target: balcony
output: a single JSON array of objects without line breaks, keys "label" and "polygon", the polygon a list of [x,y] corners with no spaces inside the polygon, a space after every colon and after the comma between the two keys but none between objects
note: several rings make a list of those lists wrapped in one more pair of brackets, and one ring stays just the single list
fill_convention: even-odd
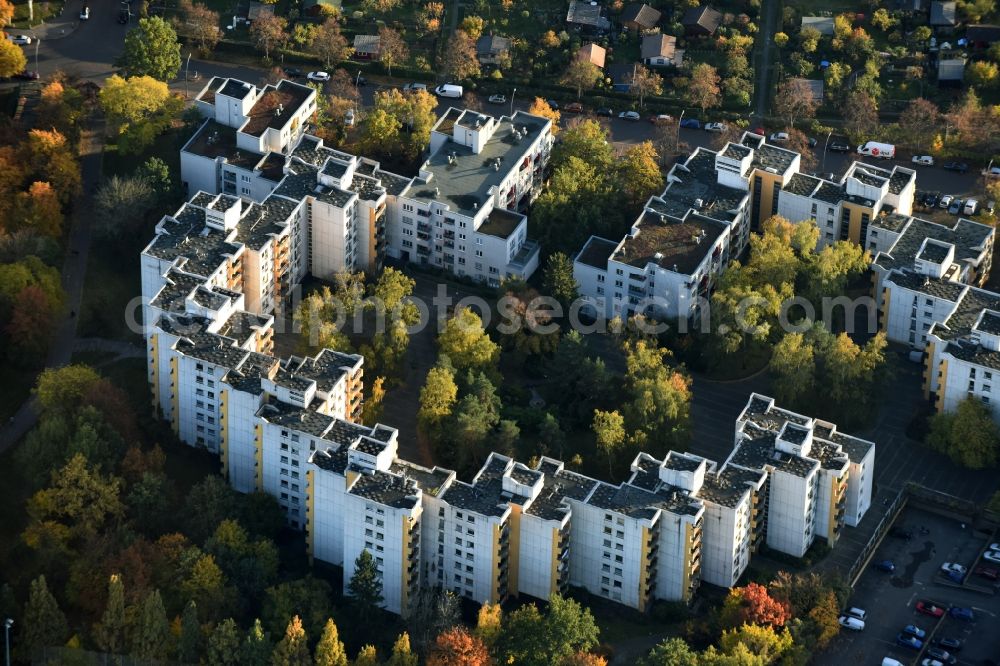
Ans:
[{"label": "balcony", "polygon": [[454,249],[455,245],[453,241],[451,240],[445,240],[444,243],[444,247],[450,249]]}]

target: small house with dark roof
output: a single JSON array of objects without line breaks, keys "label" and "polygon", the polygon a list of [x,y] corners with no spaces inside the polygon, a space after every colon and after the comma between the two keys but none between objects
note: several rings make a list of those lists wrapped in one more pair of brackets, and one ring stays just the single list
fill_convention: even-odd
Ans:
[{"label": "small house with dark roof", "polygon": [[606,53],[606,48],[593,43],[588,43],[581,47],[576,54],[576,58],[584,60],[602,69],[605,67]]},{"label": "small house with dark roof", "polygon": [[596,2],[584,0],[570,0],[566,21],[570,24],[588,30],[598,32],[607,32],[610,28],[610,22],[603,14],[602,6]]},{"label": "small house with dark roof", "polygon": [[938,85],[941,87],[960,87],[963,81],[966,62],[965,58],[944,58],[937,61],[937,73]]},{"label": "small house with dark roof", "polygon": [[811,28],[817,30],[821,35],[830,36],[834,35],[834,21],[833,17],[827,16],[803,16],[801,20],[801,29]]},{"label": "small house with dark roof", "polygon": [[657,26],[662,15],[661,12],[644,3],[632,3],[625,8],[621,16],[621,23],[626,28],[637,31],[641,31],[650,30]]},{"label": "small house with dark roof", "polygon": [[685,34],[692,36],[711,36],[715,34],[722,22],[722,13],[707,5],[690,8],[684,14],[681,20],[681,23],[685,30]]},{"label": "small house with dark roof", "polygon": [[380,56],[380,37],[377,35],[360,35],[355,35],[353,47],[354,47],[354,58],[364,60],[377,60]]},{"label": "small house with dark roof", "polygon": [[954,27],[957,23],[957,6],[955,0],[935,0],[931,2],[930,8],[929,25],[934,28],[947,28]]},{"label": "small house with dark roof", "polygon": [[499,64],[508,59],[511,46],[511,40],[506,37],[491,34],[480,37],[476,45],[477,57],[481,64]]},{"label": "small house with dark roof", "polygon": [[676,40],[675,36],[659,33],[644,35],[641,43],[640,56],[643,63],[652,66],[680,66],[683,52],[676,49]]},{"label": "small house with dark roof", "polygon": [[996,25],[978,24],[976,25],[968,25],[965,37],[967,41],[967,46],[971,49],[987,49],[995,43],[1000,42],[1000,26]]},{"label": "small house with dark roof", "polygon": [[314,17],[325,16],[334,14],[340,11],[342,7],[342,0],[304,0],[303,5],[303,14]]}]

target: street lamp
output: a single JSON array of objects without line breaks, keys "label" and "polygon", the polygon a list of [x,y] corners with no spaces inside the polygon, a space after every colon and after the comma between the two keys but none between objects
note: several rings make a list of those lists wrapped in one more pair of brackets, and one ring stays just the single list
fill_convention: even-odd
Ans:
[{"label": "street lamp", "polygon": [[824,147],[821,171],[825,172],[825,163],[828,147],[829,142],[832,135],[833,130],[831,129],[827,137]]},{"label": "street lamp", "polygon": [[510,112],[511,118],[513,115],[514,97],[515,97],[517,89],[515,86],[512,91],[511,99],[510,104]]},{"label": "street lamp", "polygon": [[38,64],[38,59],[40,40],[39,38],[35,37],[35,70],[37,73],[39,69]]},{"label": "street lamp", "polygon": [[14,623],[13,619],[7,618],[4,625],[5,631],[5,648],[6,666],[10,666],[11,661],[10,658],[10,646],[9,635],[10,629]]},{"label": "street lamp", "polygon": [[675,152],[679,151],[680,143],[680,129],[686,109],[682,109],[682,111],[678,119],[677,127],[676,132],[676,137]]},{"label": "street lamp", "polygon": [[363,71],[359,69],[358,73],[356,77],[356,81],[355,84],[356,88],[359,88],[359,84],[361,75]]}]

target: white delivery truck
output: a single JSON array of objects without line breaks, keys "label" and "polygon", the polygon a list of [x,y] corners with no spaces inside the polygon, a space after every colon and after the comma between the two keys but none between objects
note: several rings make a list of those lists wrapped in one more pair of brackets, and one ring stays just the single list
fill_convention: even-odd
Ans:
[{"label": "white delivery truck", "polygon": [[463,96],[463,87],[458,85],[448,84],[443,84],[434,89],[435,94],[441,97],[460,98]]},{"label": "white delivery truck", "polygon": [[870,141],[857,147],[857,153],[861,155],[865,155],[877,158],[886,159],[892,159],[895,155],[895,146],[892,144]]}]

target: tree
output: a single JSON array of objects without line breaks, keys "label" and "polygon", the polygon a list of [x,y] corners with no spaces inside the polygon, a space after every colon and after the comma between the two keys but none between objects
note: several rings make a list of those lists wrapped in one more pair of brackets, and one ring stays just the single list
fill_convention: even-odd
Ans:
[{"label": "tree", "polygon": [[109,580],[107,602],[100,621],[94,628],[94,637],[99,649],[112,654],[123,654],[125,647],[126,611],[123,583],[119,574],[112,574]]},{"label": "tree", "polygon": [[104,477],[93,467],[89,465],[85,456],[77,452],[62,469],[52,471],[52,483],[49,488],[36,492],[28,502],[28,512],[32,522],[25,534],[26,541],[32,546],[32,528],[42,523],[62,523],[71,534],[86,537],[95,535],[109,522],[121,517],[123,510],[119,495],[122,481],[115,477]]},{"label": "tree", "polygon": [[447,321],[438,339],[440,353],[446,355],[457,370],[493,370],[499,358],[499,346],[492,341],[484,329],[480,317],[469,308],[461,308]]},{"label": "tree", "polygon": [[440,64],[440,70],[450,80],[459,81],[476,77],[480,75],[480,66],[477,56],[475,40],[464,30],[459,29],[455,31],[444,51]]},{"label": "tree", "polygon": [[619,190],[623,193],[629,205],[640,208],[651,196],[661,193],[663,189],[663,177],[658,164],[658,156],[655,149],[650,141],[645,141],[628,147],[622,154],[616,165],[618,173]]},{"label": "tree", "polygon": [[968,82],[972,85],[981,88],[989,88],[994,87],[997,83],[1000,72],[996,63],[984,61],[972,61],[966,68],[965,75]]},{"label": "tree", "polygon": [[878,109],[874,99],[864,91],[854,90],[847,98],[844,108],[845,128],[854,140],[860,141],[874,133],[878,126]]},{"label": "tree", "polygon": [[997,463],[1000,440],[1000,430],[992,417],[990,409],[977,400],[967,397],[959,403],[954,412],[941,413],[932,417],[926,442],[933,449],[946,454],[957,464],[970,469],[981,469],[994,467]]},{"label": "tree", "polygon": [[638,98],[639,108],[643,107],[645,97],[651,95],[658,95],[662,94],[663,88],[663,80],[661,76],[651,69],[640,65],[636,65],[633,71],[632,81],[630,89],[631,93]]},{"label": "tree", "polygon": [[872,13],[871,24],[878,28],[884,32],[888,32],[893,27],[898,24],[898,20],[890,16],[888,12],[885,8],[879,8]]},{"label": "tree", "polygon": [[35,181],[49,182],[58,194],[61,202],[65,204],[80,191],[81,178],[80,169],[75,157],[75,151],[62,134],[54,130],[31,129],[28,134],[28,140],[21,145],[22,160],[28,167],[28,177]]},{"label": "tree", "polygon": [[665,640],[654,647],[645,658],[641,661],[640,666],[698,666],[702,663],[699,659],[699,655],[681,638],[671,638]]},{"label": "tree", "polygon": [[[341,31],[341,27],[337,19],[331,17],[325,20],[313,36],[311,47],[313,52],[323,61],[325,67],[329,68],[333,62],[340,62],[350,57],[351,48]],[[351,88],[357,93],[353,78],[349,77]]]},{"label": "tree", "polygon": [[376,646],[368,644],[362,647],[352,665],[353,666],[378,666],[379,663]]},{"label": "tree", "polygon": [[570,62],[560,81],[561,84],[575,89],[577,94],[577,98],[580,99],[583,91],[590,91],[603,77],[603,73],[598,67],[588,60],[581,58],[573,58]]},{"label": "tree", "polygon": [[315,658],[315,666],[348,666],[348,660],[344,645],[340,639],[337,627],[332,619],[328,619],[324,628],[323,633],[316,647]]},{"label": "tree", "polygon": [[393,645],[391,656],[387,661],[385,666],[418,666],[419,659],[417,655],[413,653],[411,649],[409,636],[406,632],[402,632],[397,638]]},{"label": "tree", "polygon": [[590,610],[582,606],[575,600],[556,594],[550,597],[545,624],[546,639],[553,658],[552,664],[579,651],[588,650],[598,644],[599,629]]},{"label": "tree", "polygon": [[94,222],[100,235],[111,240],[134,236],[139,231],[138,227],[145,219],[146,214],[154,207],[156,200],[156,193],[148,180],[137,176],[121,176],[114,174],[102,184],[94,198],[95,214]]},{"label": "tree", "polygon": [[[269,60],[271,51],[282,46],[287,42],[288,36],[286,31],[287,25],[287,19],[271,14],[263,13],[253,20],[250,30],[250,35],[258,49],[263,50],[265,60]],[[322,58],[325,54],[323,48],[319,43],[319,35],[312,46]]]},{"label": "tree", "polygon": [[377,568],[374,558],[368,550],[364,549],[356,559],[354,565],[354,572],[348,584],[348,591],[353,598],[353,602],[363,623],[372,621],[383,601],[381,576]]},{"label": "tree", "polygon": [[737,624],[767,625],[781,627],[790,619],[789,609],[785,604],[771,597],[765,587],[751,581],[747,586],[740,588],[733,588],[729,595],[737,600],[739,610]]},{"label": "tree", "polygon": [[[82,403],[84,397],[90,388],[102,378],[92,367],[80,364],[72,364],[65,366],[43,370],[39,376],[33,392],[39,402],[43,414],[62,413],[73,413]],[[1,284],[6,280],[0,280]],[[4,277],[0,272],[0,277]]]},{"label": "tree", "polygon": [[701,109],[703,114],[707,109],[719,106],[721,99],[720,78],[716,68],[706,63],[700,63],[691,68],[690,81],[685,93],[685,97],[689,103]]},{"label": "tree", "polygon": [[991,151],[997,144],[996,138],[998,122],[990,108],[983,105],[975,91],[970,88],[962,98],[953,104],[946,116],[947,121],[955,131],[957,144],[969,150],[984,150]]},{"label": "tree", "polygon": [[501,606],[498,604],[485,603],[480,608],[477,614],[477,623],[474,634],[480,638],[487,647],[492,650],[496,643],[502,630],[502,624],[503,614]]},{"label": "tree", "polygon": [[127,76],[142,76],[147,75],[162,81],[170,81],[176,77],[181,65],[180,48],[174,28],[161,17],[141,18],[137,27],[131,30],[126,34],[123,52],[115,64],[124,70]]},{"label": "tree", "polygon": [[686,445],[689,426],[691,391],[689,378],[676,368],[667,368],[664,360],[670,356],[668,351],[644,340],[625,343],[627,370],[625,380],[630,400],[623,405],[623,414],[634,444],[658,451],[665,451],[670,448],[680,449]]},{"label": "tree", "polygon": [[585,119],[568,127],[561,133],[560,140],[553,148],[551,163],[554,169],[567,164],[570,158],[575,157],[587,164],[603,171],[608,169],[614,161],[614,153],[609,141],[610,137],[607,128],[595,120]]},{"label": "tree", "polygon": [[773,39],[774,44],[780,49],[786,47],[790,39],[788,34],[784,32],[778,32],[774,34]]},{"label": "tree", "polygon": [[543,288],[545,292],[558,300],[567,309],[578,297],[578,286],[573,275],[573,263],[565,253],[556,252],[548,257],[543,274]]},{"label": "tree", "polygon": [[0,0],[0,27],[4,27],[11,23],[15,13],[15,9],[13,4],[7,0]]},{"label": "tree", "polygon": [[498,644],[501,654],[500,662],[523,664],[527,666],[547,666],[560,663],[564,659],[581,650],[587,650],[598,643],[598,630],[590,611],[581,607],[577,602],[553,595],[550,600],[549,613],[544,617],[533,604],[523,606],[509,614]]},{"label": "tree", "polygon": [[31,581],[28,600],[25,606],[19,627],[20,635],[20,646],[26,658],[34,654],[37,650],[47,647],[60,647],[65,643],[69,631],[67,621],[57,601],[48,588],[45,577],[42,575]]},{"label": "tree", "polygon": [[361,142],[365,149],[370,152],[377,151],[383,154],[392,154],[391,146],[398,146],[398,138],[400,134],[401,123],[385,109],[374,108],[365,119]]},{"label": "tree", "polygon": [[490,666],[493,662],[485,645],[480,639],[468,632],[465,628],[458,626],[449,629],[438,635],[427,657],[426,666]]},{"label": "tree", "polygon": [[225,577],[212,554],[205,554],[195,553],[190,568],[181,582],[180,589],[186,598],[196,601],[206,616],[213,617],[221,610],[225,602]]},{"label": "tree", "polygon": [[440,634],[461,622],[461,610],[459,597],[451,591],[430,587],[424,587],[418,591],[417,595],[411,606],[411,612],[407,621],[410,632],[418,651],[426,651],[436,637]]},{"label": "tree", "polygon": [[210,666],[235,666],[240,663],[240,651],[241,639],[239,629],[235,621],[231,618],[227,618],[216,626],[209,637],[207,651],[206,663]]},{"label": "tree", "polygon": [[292,617],[287,626],[284,638],[278,643],[273,652],[272,661],[272,666],[311,666],[311,660],[307,642],[306,632],[298,615]]},{"label": "tree", "polygon": [[197,42],[201,52],[206,54],[213,50],[220,40],[222,35],[219,25],[220,16],[218,12],[213,11],[203,4],[197,4],[191,0],[182,0],[178,5],[184,17],[183,21],[176,21],[175,24],[181,33]]},{"label": "tree", "polygon": [[60,235],[63,221],[63,216],[60,202],[57,194],[50,183],[36,181],[31,184],[28,191],[19,193],[16,198],[13,229],[29,230],[43,236],[56,237]]},{"label": "tree", "polygon": [[106,80],[99,93],[99,97],[102,108],[112,126],[116,127],[119,133],[130,124],[138,122],[161,109],[171,94],[167,84],[148,75],[132,76],[127,79],[121,77],[116,74]]},{"label": "tree", "polygon": [[132,634],[132,642],[131,655],[139,659],[152,660],[161,660],[167,657],[171,649],[172,637],[168,620],[159,590],[153,590],[145,598],[140,608],[136,627]]},{"label": "tree", "polygon": [[973,23],[979,23],[986,16],[992,14],[995,10],[995,4],[994,0],[960,0],[958,3],[958,9],[968,22]]},{"label": "tree", "polygon": [[391,76],[391,70],[394,65],[404,63],[409,57],[409,49],[406,43],[397,31],[387,27],[383,26],[379,28],[379,57],[380,61],[387,69],[388,75]]},{"label": "tree", "polygon": [[478,16],[465,16],[461,22],[459,28],[468,34],[470,38],[474,41],[478,40],[482,36],[485,25],[484,19]]},{"label": "tree", "polygon": [[[186,663],[197,663],[201,653],[202,631],[198,620],[197,607],[194,601],[189,601],[182,614],[180,624],[180,632],[177,643],[177,657],[179,661]],[[213,662],[209,663],[222,664],[227,664],[236,662]],[[238,649],[238,636],[236,646]]]},{"label": "tree", "polygon": [[771,625],[762,626],[749,624],[745,624],[738,628],[724,631],[719,641],[719,645],[724,654],[737,655],[743,650],[757,656],[762,664],[768,664],[774,662],[785,652],[792,647],[793,639],[787,628],[782,629],[779,634]]},{"label": "tree", "polygon": [[800,118],[808,119],[814,117],[818,106],[813,98],[811,88],[806,80],[799,78],[787,80],[778,86],[774,102],[774,109],[776,113],[786,118],[789,126],[794,127],[796,121]]},{"label": "tree", "polygon": [[443,367],[439,365],[430,369],[425,384],[420,393],[420,408],[418,414],[418,421],[422,430],[426,433],[430,429],[435,428],[451,415],[453,408],[456,403],[458,390],[453,371],[450,367]]},{"label": "tree", "polygon": [[559,662],[561,666],[608,666],[607,660],[602,656],[587,652],[577,652],[570,655]]},{"label": "tree", "polygon": [[921,97],[912,100],[900,115],[899,120],[899,127],[906,141],[922,149],[926,149],[933,141],[935,128],[939,126],[941,115],[940,111],[934,103]]},{"label": "tree", "polygon": [[802,333],[787,333],[782,340],[775,346],[770,364],[776,397],[783,405],[796,403],[805,396],[811,395],[815,385],[815,361],[813,345],[807,343]]},{"label": "tree", "polygon": [[818,632],[816,639],[816,647],[823,651],[840,631],[839,617],[840,613],[840,606],[836,594],[831,590],[822,596],[818,604],[810,610],[808,616],[816,625]]},{"label": "tree", "polygon": [[799,33],[799,45],[803,52],[810,53],[815,52],[817,48],[822,35],[818,30],[812,27],[803,27]]},{"label": "tree", "polygon": [[239,655],[239,663],[243,666],[265,666],[270,663],[272,648],[259,619],[256,619],[241,643]]},{"label": "tree", "polygon": [[626,434],[624,424],[624,419],[618,411],[603,411],[594,409],[592,428],[595,435],[598,449],[607,455],[609,467],[609,475],[614,478],[613,465],[615,455],[624,443]]},{"label": "tree", "polygon": [[5,39],[0,41],[0,77],[7,78],[14,76],[24,71],[27,65],[27,59],[25,55],[24,50],[9,40]]}]

